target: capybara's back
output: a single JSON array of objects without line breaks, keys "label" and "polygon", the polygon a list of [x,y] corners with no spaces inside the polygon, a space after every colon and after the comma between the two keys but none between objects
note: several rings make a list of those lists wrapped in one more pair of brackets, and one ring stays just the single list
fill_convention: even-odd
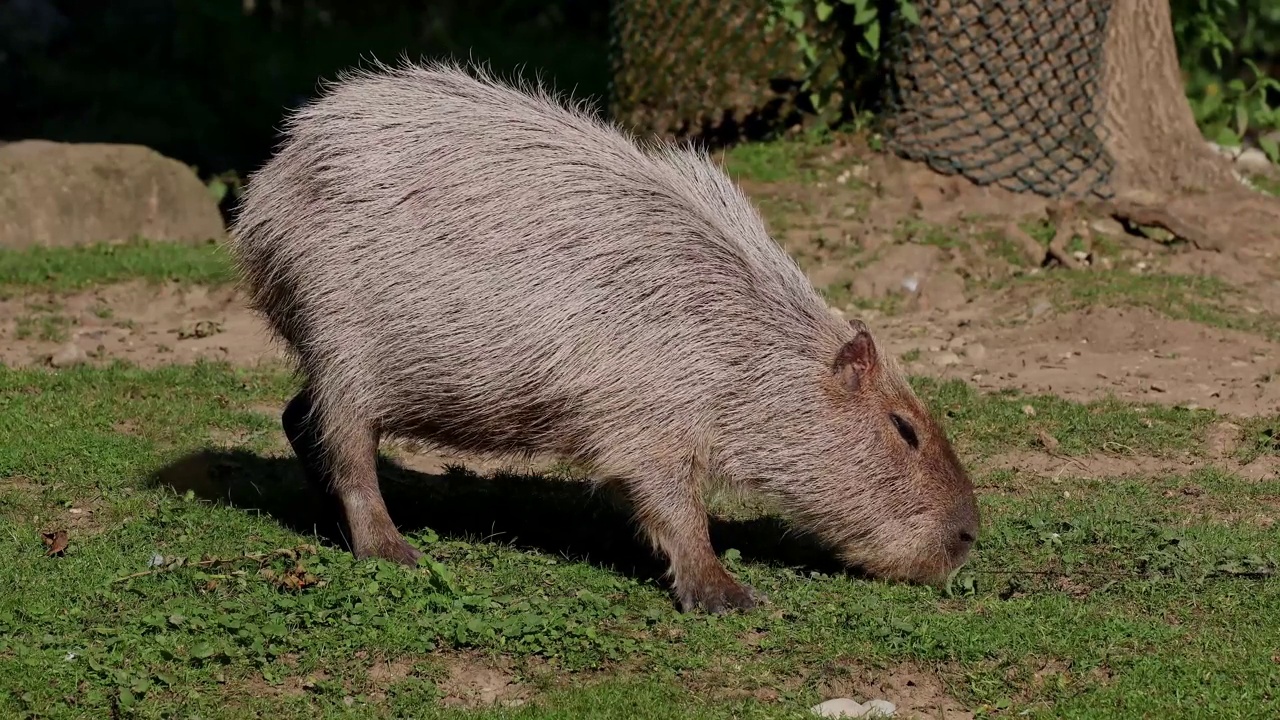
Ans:
[{"label": "capybara's back", "polygon": [[355,552],[413,562],[420,555],[399,536],[379,495],[374,466],[379,435],[416,436],[466,451],[552,453],[594,466],[601,481],[617,482],[630,494],[649,538],[667,555],[681,604],[716,609],[751,606],[753,594],[727,575],[710,548],[699,491],[702,478],[714,476],[769,492],[852,562],[887,575],[933,581],[963,561],[978,528],[972,488],[944,435],[860,322],[844,323],[831,314],[798,267],[769,236],[757,212],[733,182],[700,152],[663,146],[644,147],[576,106],[448,64],[351,73],[290,119],[285,143],[271,161],[251,178],[232,235],[251,299],[298,358],[307,385],[284,412],[285,431],[311,477],[341,499]]}]

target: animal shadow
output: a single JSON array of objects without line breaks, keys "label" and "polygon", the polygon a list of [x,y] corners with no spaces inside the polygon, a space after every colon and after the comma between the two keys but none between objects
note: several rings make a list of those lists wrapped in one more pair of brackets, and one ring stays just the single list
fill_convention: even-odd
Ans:
[{"label": "animal shadow", "polygon": [[[467,541],[486,540],[588,563],[641,580],[659,581],[667,566],[645,543],[625,501],[606,490],[595,490],[586,482],[540,476],[503,473],[480,475],[461,468],[451,468],[441,474],[427,474],[409,469],[388,458],[379,457],[379,477],[385,501],[398,528],[408,534],[429,528],[442,538]],[[184,494],[190,490],[198,498],[264,514],[296,532],[317,536],[324,542],[350,550],[341,526],[334,520],[322,495],[308,486],[295,457],[265,457],[242,450],[206,449],[190,454],[154,473],[152,483]],[[719,552],[735,547],[745,561],[836,574],[846,571],[823,546],[774,517],[735,520],[711,518],[712,541]]]}]

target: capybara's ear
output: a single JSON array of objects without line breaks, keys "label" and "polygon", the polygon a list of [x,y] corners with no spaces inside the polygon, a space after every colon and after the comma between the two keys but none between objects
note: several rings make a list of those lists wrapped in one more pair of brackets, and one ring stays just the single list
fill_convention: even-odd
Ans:
[{"label": "capybara's ear", "polygon": [[875,371],[878,363],[878,352],[873,337],[864,322],[854,319],[849,322],[855,333],[853,338],[845,343],[837,352],[832,365],[833,371],[841,380],[845,387],[851,392],[857,392],[871,373]]}]

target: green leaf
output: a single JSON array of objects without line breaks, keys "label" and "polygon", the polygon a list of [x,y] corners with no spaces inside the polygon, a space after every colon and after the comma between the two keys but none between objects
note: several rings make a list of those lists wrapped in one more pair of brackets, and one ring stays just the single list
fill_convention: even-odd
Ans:
[{"label": "green leaf", "polygon": [[918,12],[912,3],[904,0],[900,4],[899,9],[900,13],[907,21],[913,25],[919,25],[920,19]]},{"label": "green leaf", "polygon": [[1219,145],[1226,147],[1238,147],[1241,143],[1240,137],[1229,127],[1223,126],[1218,129],[1215,140]]},{"label": "green leaf", "polygon": [[1235,110],[1236,130],[1238,135],[1243,136],[1249,125],[1249,116],[1247,108],[1243,102],[1236,104]]},{"label": "green leaf", "polygon": [[214,179],[207,185],[208,189],[216,202],[220,203],[225,197],[228,191],[228,185],[219,179]]},{"label": "green leaf", "polygon": [[213,646],[207,642],[201,642],[193,646],[191,650],[192,657],[203,659],[210,657],[216,652]]},{"label": "green leaf", "polygon": [[1259,144],[1261,148],[1273,164],[1274,163],[1280,164],[1280,141],[1272,137],[1264,137],[1259,138]]},{"label": "green leaf", "polygon": [[818,21],[823,22],[830,18],[834,10],[833,6],[820,0],[816,5],[816,16]]},{"label": "green leaf", "polygon": [[855,16],[854,21],[855,25],[862,26],[875,21],[878,12],[874,6],[869,6],[858,11]]},{"label": "green leaf", "polygon": [[868,45],[874,50],[879,49],[880,33],[880,23],[876,20],[868,24],[865,31],[865,39]]}]

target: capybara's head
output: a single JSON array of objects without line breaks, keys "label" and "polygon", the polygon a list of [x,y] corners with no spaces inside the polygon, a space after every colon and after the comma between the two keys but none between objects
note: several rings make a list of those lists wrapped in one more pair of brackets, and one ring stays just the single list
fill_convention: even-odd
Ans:
[{"label": "capybara's head", "polygon": [[798,503],[808,525],[834,548],[843,561],[881,578],[938,585],[966,561],[979,532],[979,513],[972,483],[940,425],[910,387],[893,359],[883,354],[864,322],[850,321],[854,335],[831,355],[819,397],[828,431],[820,433],[827,447],[819,450],[818,477],[808,478],[808,496]]}]

